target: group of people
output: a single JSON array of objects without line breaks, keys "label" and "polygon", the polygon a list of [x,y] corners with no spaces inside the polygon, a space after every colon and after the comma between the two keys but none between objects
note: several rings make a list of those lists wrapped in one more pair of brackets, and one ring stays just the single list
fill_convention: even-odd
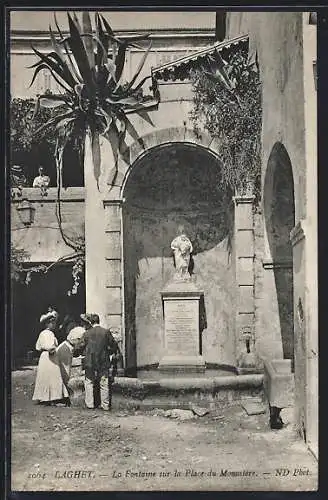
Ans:
[{"label": "group of people", "polygon": [[98,407],[98,402],[103,410],[110,410],[111,404],[112,384],[114,380],[116,366],[120,353],[118,345],[111,332],[100,325],[99,314],[81,314],[79,323],[67,317],[59,329],[67,334],[66,339],[58,345],[58,341],[55,332],[57,331],[59,315],[51,306],[47,312],[40,317],[40,325],[41,330],[36,343],[36,350],[41,352],[37,369],[33,400],[43,405],[70,406],[70,394],[71,390],[69,386],[73,356],[84,353],[85,387],[85,407],[91,409]]}]

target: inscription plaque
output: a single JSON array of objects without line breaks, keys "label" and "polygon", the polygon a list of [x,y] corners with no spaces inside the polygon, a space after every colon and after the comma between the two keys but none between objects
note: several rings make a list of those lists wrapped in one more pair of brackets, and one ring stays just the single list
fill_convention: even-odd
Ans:
[{"label": "inscription plaque", "polygon": [[195,355],[199,354],[198,325],[198,300],[166,300],[164,308],[165,340],[165,345],[168,354]]},{"label": "inscription plaque", "polygon": [[197,289],[192,282],[184,283],[170,283],[162,293],[164,321],[163,343],[164,351],[163,356],[159,363],[159,369],[164,372],[178,373],[201,372],[205,372],[205,363],[200,353],[199,309],[200,305],[200,298],[203,292]]}]

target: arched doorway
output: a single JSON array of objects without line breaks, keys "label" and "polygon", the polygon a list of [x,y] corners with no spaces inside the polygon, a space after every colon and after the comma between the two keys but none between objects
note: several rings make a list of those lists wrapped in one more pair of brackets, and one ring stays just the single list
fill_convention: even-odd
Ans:
[{"label": "arched doorway", "polygon": [[[64,264],[59,264],[50,269],[46,274],[40,273],[34,273],[32,277],[29,285],[12,282],[11,297],[12,320],[11,324],[12,334],[12,361],[17,367],[25,359],[28,351],[34,351],[37,338],[40,332],[40,328],[39,317],[51,306],[55,308],[59,314],[59,323],[63,320],[66,314],[72,316],[75,320],[79,320],[79,316],[85,309],[85,289],[84,276],[81,281],[76,294],[67,295],[73,284],[71,264],[68,263]],[[57,329],[56,336],[59,342],[65,340]]]},{"label": "arched doorway", "polygon": [[177,234],[178,227],[183,225],[186,233],[193,243],[194,270],[195,278],[204,291],[205,309],[207,327],[203,332],[202,343],[204,360],[209,364],[234,364],[234,308],[235,274],[230,256],[232,243],[231,230],[233,222],[229,216],[231,208],[232,193],[221,184],[220,162],[208,149],[194,144],[183,142],[173,142],[151,148],[134,163],[124,188],[123,221],[125,345],[126,351],[126,365],[130,374],[136,368],[156,366],[161,358],[163,344],[161,291],[174,272],[170,243]]},{"label": "arched doorway", "polygon": [[284,358],[292,360],[292,367],[294,363],[294,339],[293,274],[293,255],[290,234],[295,225],[294,183],[292,167],[289,156],[283,144],[277,142],[273,147],[268,161],[264,189],[264,211],[267,236],[272,263],[278,304],[279,320]]}]

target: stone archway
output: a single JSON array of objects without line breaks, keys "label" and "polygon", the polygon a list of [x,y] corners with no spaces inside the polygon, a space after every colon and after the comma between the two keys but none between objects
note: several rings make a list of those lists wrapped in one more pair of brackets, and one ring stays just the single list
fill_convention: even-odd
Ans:
[{"label": "stone archway", "polygon": [[[148,153],[149,150],[158,146],[163,146],[172,142],[187,142],[205,148],[212,154],[219,158],[219,149],[217,141],[205,133],[196,134],[195,131],[186,127],[170,127],[172,128],[161,129],[148,134],[144,135],[137,140],[130,144],[123,155],[119,157],[118,164],[118,172],[114,185],[120,188],[120,199],[123,196],[124,186],[127,181],[133,167],[134,163]],[[109,197],[116,196],[115,190],[111,196]]]},{"label": "stone archway", "polygon": [[289,234],[295,225],[294,183],[292,165],[287,151],[282,143],[278,142],[273,146],[269,158],[264,183],[264,191],[263,195],[265,226],[270,256],[266,266],[273,271],[279,317],[278,322],[280,328],[283,354],[283,358],[294,360],[294,333],[293,280],[293,252]]},{"label": "stone archway", "polygon": [[[102,201],[104,212],[104,227],[102,244],[105,267],[101,264],[103,256],[95,255],[90,262],[94,268],[99,260],[102,271],[95,269],[94,290],[103,289],[102,295],[89,292],[89,301],[93,309],[101,311],[104,324],[114,330],[121,343],[121,348],[124,355],[124,367],[127,374],[135,373],[137,362],[136,333],[133,308],[128,313],[127,306],[131,301],[131,297],[127,300],[126,292],[128,276],[133,277],[138,273],[137,265],[128,270],[125,265],[126,241],[133,233],[126,230],[126,209],[129,205],[132,191],[129,186],[135,172],[147,171],[140,167],[149,163],[150,154],[154,152],[160,153],[162,164],[169,147],[186,147],[195,154],[197,158],[203,157],[199,171],[203,171],[201,182],[212,176],[202,168],[209,162],[216,165],[215,171],[220,163],[218,143],[206,134],[196,135],[193,130],[182,127],[158,130],[143,136],[126,148],[125,154],[119,158],[118,167],[115,176],[115,184],[105,191]],[[219,308],[222,312],[203,333],[203,354],[208,366],[224,365],[224,368],[235,369],[237,359],[245,347],[243,335],[245,328],[253,332],[254,324],[254,249],[252,204],[254,196],[234,197],[230,213],[230,228],[234,228],[233,235],[228,241],[233,243],[230,256],[226,238],[204,252],[199,252],[195,257],[195,271],[203,256],[212,261],[210,277],[204,280],[206,285],[211,284],[212,277],[219,276],[219,280],[208,294],[208,311]],[[212,201],[211,210],[213,216],[218,214],[220,203],[211,193],[210,197]],[[156,358],[143,360],[139,357],[140,363],[148,365],[156,362]],[[206,184],[201,191],[205,196],[211,192]],[[108,179],[113,177],[110,168],[104,170]],[[148,213],[155,214],[156,210],[148,208]],[[131,322],[127,325],[126,318],[129,313]],[[193,166],[195,160],[191,159],[188,166]],[[229,274],[229,280],[226,275],[221,279],[224,272]],[[224,306],[228,299],[229,307]],[[165,249],[170,242],[166,240]],[[93,305],[95,297],[97,307]],[[160,259],[161,255],[152,257]],[[136,248],[132,243],[130,248]],[[222,334],[216,335],[219,330]]]},{"label": "stone archway", "polygon": [[172,141],[151,147],[137,157],[131,167],[122,187],[123,251],[125,338],[126,363],[131,372],[134,368],[156,365],[161,357],[162,341],[162,316],[160,291],[174,271],[169,242],[175,237],[179,225],[183,224],[194,245],[194,270],[196,278],[204,290],[205,304],[205,321],[203,325],[202,346],[203,355],[208,364],[234,365],[235,359],[235,317],[231,312],[234,308],[235,277],[234,266],[230,258],[230,243],[227,213],[232,196],[220,183],[220,164],[218,158],[209,149],[188,141],[174,141],[172,136]]}]

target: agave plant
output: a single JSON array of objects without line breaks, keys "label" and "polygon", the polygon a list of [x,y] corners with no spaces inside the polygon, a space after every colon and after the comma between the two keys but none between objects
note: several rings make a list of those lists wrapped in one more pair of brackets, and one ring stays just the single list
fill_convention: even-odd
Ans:
[{"label": "agave plant", "polygon": [[[43,108],[48,108],[52,111],[50,119],[34,133],[37,135],[48,130],[55,133],[56,140],[55,157],[57,169],[57,186],[58,190],[56,214],[61,235],[65,243],[74,250],[74,254],[59,259],[73,261],[72,275],[74,280],[72,293],[76,293],[80,275],[82,274],[85,260],[85,242],[69,236],[64,232],[62,225],[60,193],[64,150],[68,142],[74,141],[83,146],[86,138],[90,138],[94,176],[99,190],[99,183],[101,160],[100,135],[106,137],[111,145],[114,159],[114,174],[109,183],[114,184],[117,176],[119,155],[124,153],[126,132],[130,134],[134,140],[139,140],[138,134],[129,118],[130,114],[135,113],[153,126],[153,122],[147,112],[157,108],[159,101],[154,80],[152,83],[153,95],[144,95],[143,86],[152,75],[140,79],[140,75],[151,47],[149,34],[124,39],[116,36],[109,24],[102,15],[95,13],[93,28],[89,12],[83,11],[81,24],[75,12],[67,12],[69,29],[68,36],[64,36],[54,15],[57,33],[53,32],[49,25],[49,32],[52,49],[49,53],[45,54],[32,47],[39,60],[31,66],[34,70],[31,86],[40,72],[44,70],[49,71],[61,90],[58,94],[45,94],[38,97],[35,108],[34,117]],[[142,48],[137,43],[145,40],[150,41],[131,81],[124,81],[124,68],[127,49],[132,46]]]},{"label": "agave plant", "polygon": [[149,34],[137,36],[127,39],[117,37],[104,17],[95,12],[95,27],[93,31],[89,12],[83,11],[81,25],[75,13],[68,13],[69,35],[65,37],[62,32],[55,17],[57,37],[49,26],[50,37],[53,50],[46,55],[31,47],[39,60],[30,68],[35,68],[31,86],[40,71],[45,70],[49,71],[54,79],[62,90],[61,94],[43,95],[39,96],[36,103],[35,115],[41,107],[54,109],[53,116],[37,132],[51,127],[56,129],[57,136],[56,159],[59,185],[62,166],[63,151],[69,139],[73,136],[77,136],[84,140],[86,133],[90,134],[92,147],[94,173],[99,189],[100,163],[99,135],[101,134],[108,138],[112,147],[115,163],[114,175],[111,183],[115,182],[119,154],[124,151],[126,131],[130,133],[134,139],[138,139],[138,135],[127,115],[135,113],[152,124],[148,111],[158,107],[158,97],[143,95],[143,86],[150,75],[138,81],[151,46],[151,41],[145,51],[132,79],[128,82],[123,82],[123,76],[126,52],[129,46],[136,46],[140,48],[136,43],[149,38]]}]

